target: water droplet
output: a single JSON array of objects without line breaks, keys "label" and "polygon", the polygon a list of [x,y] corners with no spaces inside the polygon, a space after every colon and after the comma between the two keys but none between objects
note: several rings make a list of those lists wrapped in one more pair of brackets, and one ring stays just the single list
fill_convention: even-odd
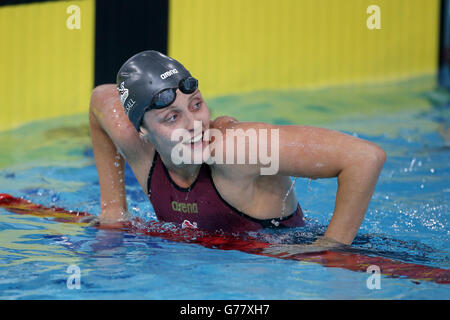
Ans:
[{"label": "water droplet", "polygon": [[120,164],[118,162],[114,162],[114,166],[117,167],[119,167]]},{"label": "water droplet", "polygon": [[431,168],[430,171],[432,173],[436,172],[435,171],[434,168]]},{"label": "water droplet", "polygon": [[411,162],[408,170],[411,171],[413,167],[416,160],[414,157]]},{"label": "water droplet", "polygon": [[312,179],[310,177],[308,180],[307,193],[309,193],[310,189],[310,187]]}]

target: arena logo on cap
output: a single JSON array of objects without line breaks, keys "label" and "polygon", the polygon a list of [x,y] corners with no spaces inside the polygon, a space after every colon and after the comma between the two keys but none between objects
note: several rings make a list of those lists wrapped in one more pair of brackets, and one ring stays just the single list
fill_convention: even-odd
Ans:
[{"label": "arena logo on cap", "polygon": [[173,75],[174,74],[178,73],[177,69],[172,69],[170,70],[165,72],[160,75],[161,79],[163,79],[163,80]]}]

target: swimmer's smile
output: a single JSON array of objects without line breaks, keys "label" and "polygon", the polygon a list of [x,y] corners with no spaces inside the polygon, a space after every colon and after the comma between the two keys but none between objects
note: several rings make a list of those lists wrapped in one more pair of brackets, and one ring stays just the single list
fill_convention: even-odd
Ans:
[{"label": "swimmer's smile", "polygon": [[208,141],[204,141],[204,132],[202,132],[202,133],[196,136],[192,137],[188,140],[182,142],[184,145],[189,146],[193,149],[199,148],[200,147],[204,148],[206,146],[207,142]]}]

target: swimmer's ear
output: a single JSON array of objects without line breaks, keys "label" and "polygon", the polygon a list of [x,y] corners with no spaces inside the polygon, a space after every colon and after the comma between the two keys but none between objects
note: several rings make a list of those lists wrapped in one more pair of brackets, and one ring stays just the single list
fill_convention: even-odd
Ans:
[{"label": "swimmer's ear", "polygon": [[139,127],[139,134],[142,135],[147,135],[148,133],[148,129],[146,127],[144,122],[142,121]]},{"label": "swimmer's ear", "polygon": [[149,142],[149,131],[148,129],[144,124],[143,122],[139,128],[139,133],[138,133],[140,138],[144,140],[148,140]]},{"label": "swimmer's ear", "polygon": [[143,130],[141,126],[138,134],[141,139],[146,139],[147,135],[147,132],[144,128]]}]

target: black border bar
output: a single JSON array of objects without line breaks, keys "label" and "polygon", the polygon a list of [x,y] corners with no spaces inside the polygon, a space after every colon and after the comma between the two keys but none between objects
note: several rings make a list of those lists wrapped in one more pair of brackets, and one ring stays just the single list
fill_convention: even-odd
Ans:
[{"label": "black border bar", "polygon": [[450,15],[450,0],[440,0],[440,19],[439,42],[439,68],[438,75],[439,85],[446,88],[450,89],[450,27],[450,23],[449,19]]},{"label": "black border bar", "polygon": [[125,61],[136,53],[146,50],[157,50],[167,55],[168,37],[169,0],[151,0],[147,1],[135,0],[96,0],[95,45],[95,85],[107,83],[115,83],[118,70]]}]

